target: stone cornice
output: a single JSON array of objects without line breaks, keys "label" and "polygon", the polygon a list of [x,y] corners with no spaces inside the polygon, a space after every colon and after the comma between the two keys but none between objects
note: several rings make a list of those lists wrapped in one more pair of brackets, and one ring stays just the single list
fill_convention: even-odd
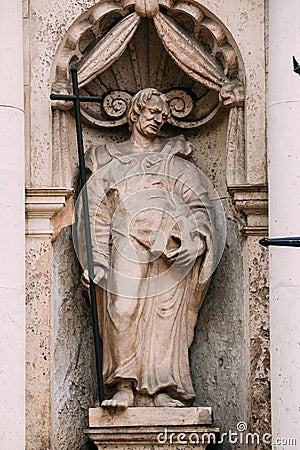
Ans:
[{"label": "stone cornice", "polygon": [[267,186],[262,184],[252,185],[245,184],[243,185],[230,186],[228,189],[233,199],[233,203],[237,209],[243,213],[246,219],[246,225],[243,229],[243,233],[246,235],[262,236],[268,234],[268,190]]},{"label": "stone cornice", "polygon": [[27,188],[26,191],[25,207],[26,221],[26,235],[47,235],[51,236],[53,232],[51,225],[51,220],[53,216],[59,212],[65,207],[67,199],[72,195],[73,191],[72,189],[57,187],[43,187],[39,188]]}]

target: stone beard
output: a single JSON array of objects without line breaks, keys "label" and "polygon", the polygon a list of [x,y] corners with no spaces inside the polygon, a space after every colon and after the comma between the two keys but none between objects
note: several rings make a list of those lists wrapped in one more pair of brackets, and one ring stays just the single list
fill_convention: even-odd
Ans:
[{"label": "stone beard", "polygon": [[[94,259],[100,333],[102,337],[104,353],[103,358],[104,381],[107,398],[101,405],[107,408],[124,409],[131,405],[158,406],[182,406],[191,404],[195,396],[190,375],[188,351],[193,339],[198,313],[208,288],[214,264],[214,256],[212,246],[214,233],[207,207],[207,191],[197,168],[186,159],[192,154],[192,147],[182,135],[172,138],[162,138],[157,136],[169,113],[167,104],[162,94],[153,89],[144,89],[133,98],[127,119],[132,133],[129,140],[119,144],[108,144],[89,150],[86,155],[86,168],[90,176],[88,184]],[[80,261],[84,260],[83,235],[83,226],[79,207],[77,231]],[[88,280],[85,273],[83,284]]]}]

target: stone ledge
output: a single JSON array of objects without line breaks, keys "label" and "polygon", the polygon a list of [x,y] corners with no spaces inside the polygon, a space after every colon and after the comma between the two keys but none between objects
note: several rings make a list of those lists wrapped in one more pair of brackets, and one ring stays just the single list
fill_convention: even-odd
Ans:
[{"label": "stone ledge", "polygon": [[230,186],[229,191],[233,199],[233,202],[237,209],[243,213],[247,222],[242,232],[247,236],[263,236],[268,234],[268,190],[266,185],[238,185],[236,186]]},{"label": "stone ledge", "polygon": [[51,226],[50,222],[54,215],[60,211],[65,207],[67,199],[72,195],[73,189],[54,187],[45,187],[41,188],[27,188],[26,191],[25,210],[26,216],[26,235],[46,235],[51,236],[53,232]]},{"label": "stone ledge", "polygon": [[212,413],[211,408],[203,408],[199,407],[183,408],[134,407],[122,412],[116,412],[105,410],[101,408],[91,408],[89,412],[89,427],[85,432],[95,444],[99,450],[137,450],[192,449],[205,450],[207,445],[214,440],[219,429],[208,426],[212,420]]},{"label": "stone ledge", "polygon": [[163,450],[172,449],[177,450],[181,449],[188,450],[196,449],[201,450],[205,450],[208,444],[216,441],[215,435],[220,432],[218,428],[195,426],[149,427],[125,427],[121,429],[119,427],[115,428],[90,428],[84,431],[99,449],[97,450]]},{"label": "stone ledge", "polygon": [[89,409],[89,427],[111,427],[134,426],[157,426],[174,425],[178,426],[185,425],[212,425],[212,411],[210,407],[192,407],[188,408],[160,407],[133,407],[121,412],[117,412],[99,407]]}]

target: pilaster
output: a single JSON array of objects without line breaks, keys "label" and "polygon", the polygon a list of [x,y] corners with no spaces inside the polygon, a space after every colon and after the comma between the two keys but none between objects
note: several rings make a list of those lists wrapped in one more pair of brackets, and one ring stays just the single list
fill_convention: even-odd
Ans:
[{"label": "pilaster", "polygon": [[[259,243],[259,238],[268,235],[268,187],[263,184],[247,184],[233,186],[229,188],[234,206],[242,216],[240,227],[244,237],[243,248],[244,270],[244,305],[245,323],[249,325],[245,330],[245,337],[248,341],[247,356],[249,377],[248,382],[249,407],[248,416],[248,428],[260,436],[270,432],[271,413],[270,408],[270,353],[269,308],[268,255]],[[267,450],[268,445],[261,442],[253,447],[258,450]]]},{"label": "pilaster", "polygon": [[27,411],[26,420],[27,450],[50,448],[52,440],[52,389],[51,384],[53,365],[52,332],[52,284],[53,250],[52,241],[55,236],[52,221],[60,211],[64,210],[68,199],[72,195],[73,189],[47,187],[49,188],[27,188],[25,204],[26,220],[26,334],[27,338],[26,355],[27,370],[26,375],[26,403]]},{"label": "pilaster", "polygon": [[0,2],[0,43],[1,65],[0,96],[0,145],[1,149],[0,226],[1,235],[0,246],[0,314],[1,318],[0,339],[0,412],[1,421],[0,440],[2,448],[13,448],[17,450],[24,450],[25,444],[25,314],[24,287],[24,158],[24,116],[23,93],[23,42],[22,19],[22,1],[13,0],[8,2]]}]

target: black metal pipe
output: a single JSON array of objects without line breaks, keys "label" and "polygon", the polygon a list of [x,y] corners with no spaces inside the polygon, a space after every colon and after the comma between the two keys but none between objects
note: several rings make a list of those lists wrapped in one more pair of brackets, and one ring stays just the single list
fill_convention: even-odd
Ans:
[{"label": "black metal pipe", "polygon": [[273,246],[297,247],[300,247],[300,237],[284,237],[280,238],[263,238],[259,240],[259,242],[262,246],[266,247]]},{"label": "black metal pipe", "polygon": [[293,57],[293,70],[296,74],[300,75],[300,65],[294,56]]}]

